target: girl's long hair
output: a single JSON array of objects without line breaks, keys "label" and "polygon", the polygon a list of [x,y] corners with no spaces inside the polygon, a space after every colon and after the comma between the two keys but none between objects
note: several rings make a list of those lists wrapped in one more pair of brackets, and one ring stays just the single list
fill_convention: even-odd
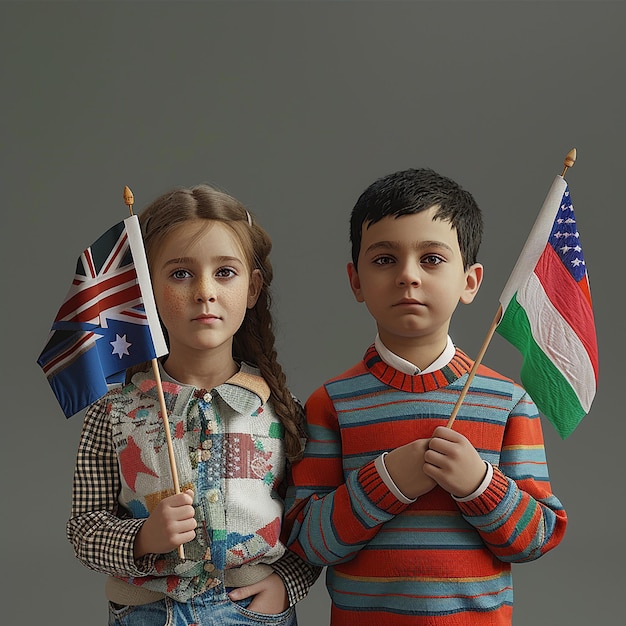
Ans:
[{"label": "girl's long hair", "polygon": [[[188,188],[178,188],[159,197],[141,212],[139,218],[149,265],[166,236],[174,229],[191,219],[203,219],[222,222],[232,230],[240,244],[250,271],[259,269],[263,279],[262,287],[255,306],[247,310],[243,323],[233,338],[233,357],[238,361],[244,361],[257,367],[270,388],[273,407],[285,430],[285,447],[288,460],[293,463],[302,456],[304,436],[304,415],[302,407],[288,390],[285,375],[277,359],[272,315],[270,286],[273,278],[273,269],[269,259],[272,243],[266,231],[253,220],[246,208],[235,198],[208,185],[203,184]],[[146,370],[146,363],[127,370],[126,380],[130,379],[135,372]]]}]

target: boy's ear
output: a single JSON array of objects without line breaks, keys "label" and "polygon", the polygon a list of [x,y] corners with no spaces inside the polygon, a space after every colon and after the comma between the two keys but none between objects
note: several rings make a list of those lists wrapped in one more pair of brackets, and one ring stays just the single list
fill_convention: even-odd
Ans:
[{"label": "boy's ear", "polygon": [[263,278],[260,269],[256,269],[251,273],[248,291],[247,306],[250,309],[254,307],[257,301],[261,291],[263,283]]},{"label": "boy's ear", "polygon": [[480,287],[483,277],[483,266],[478,263],[472,265],[466,273],[466,284],[459,301],[464,304],[468,304],[473,301]]},{"label": "boy's ear", "polygon": [[351,288],[355,297],[358,302],[364,302],[364,299],[361,290],[360,280],[358,274],[357,269],[351,261],[347,266],[347,270],[349,278]]}]

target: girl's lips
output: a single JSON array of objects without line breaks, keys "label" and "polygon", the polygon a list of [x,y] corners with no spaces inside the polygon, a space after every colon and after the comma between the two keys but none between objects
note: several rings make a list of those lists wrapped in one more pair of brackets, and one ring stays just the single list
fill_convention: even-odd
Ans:
[{"label": "girl's lips", "polygon": [[193,317],[193,321],[197,321],[207,323],[221,319],[218,316],[214,315],[201,315],[194,318]]}]

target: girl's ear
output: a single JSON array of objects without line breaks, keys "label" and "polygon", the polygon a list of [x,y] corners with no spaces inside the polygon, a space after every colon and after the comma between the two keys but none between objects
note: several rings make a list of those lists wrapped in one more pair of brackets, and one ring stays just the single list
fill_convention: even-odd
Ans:
[{"label": "girl's ear", "polygon": [[257,301],[262,289],[263,284],[263,280],[261,272],[259,269],[256,269],[251,272],[248,292],[247,307],[250,309],[254,307]]},{"label": "girl's ear", "polygon": [[466,282],[465,287],[460,297],[460,302],[467,305],[473,301],[481,285],[483,277],[483,267],[480,263],[475,263],[466,271]]},{"label": "girl's ear", "polygon": [[347,270],[351,288],[357,302],[364,302],[364,299],[362,293],[359,276],[356,268],[351,261],[347,266]]}]

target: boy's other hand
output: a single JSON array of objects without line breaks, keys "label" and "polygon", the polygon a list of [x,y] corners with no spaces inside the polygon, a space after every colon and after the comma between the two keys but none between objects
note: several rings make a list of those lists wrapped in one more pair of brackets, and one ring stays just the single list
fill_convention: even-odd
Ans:
[{"label": "boy's other hand", "polygon": [[425,474],[437,482],[444,490],[457,497],[465,497],[473,493],[480,485],[486,474],[486,466],[476,450],[467,438],[461,434],[449,428],[443,427],[437,427],[428,443],[428,449],[424,455],[425,464],[424,469]]},{"label": "boy's other hand", "polygon": [[419,439],[393,450],[384,457],[384,464],[391,478],[400,491],[409,499],[414,499],[428,492],[436,485],[435,481],[424,473],[425,460],[424,456],[429,444],[429,439]]}]

